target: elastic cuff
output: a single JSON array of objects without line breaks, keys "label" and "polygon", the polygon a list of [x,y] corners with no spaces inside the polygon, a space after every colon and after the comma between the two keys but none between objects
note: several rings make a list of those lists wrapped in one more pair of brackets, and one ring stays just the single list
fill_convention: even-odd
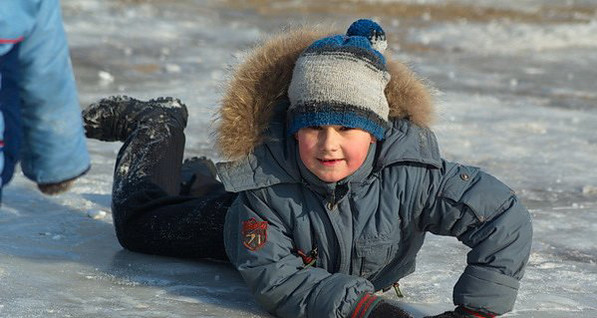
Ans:
[{"label": "elastic cuff", "polygon": [[512,310],[516,299],[519,285],[518,280],[514,278],[500,273],[494,270],[469,265],[454,287],[454,295],[453,300],[456,305],[461,305],[474,310],[481,310],[501,315]]},{"label": "elastic cuff", "polygon": [[382,299],[371,293],[365,293],[360,297],[350,318],[364,318],[368,317],[371,312]]}]

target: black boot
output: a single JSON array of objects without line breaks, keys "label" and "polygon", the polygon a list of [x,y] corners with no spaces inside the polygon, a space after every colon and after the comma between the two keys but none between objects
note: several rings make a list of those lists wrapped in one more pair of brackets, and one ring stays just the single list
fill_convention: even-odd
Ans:
[{"label": "black boot", "polygon": [[154,126],[166,123],[173,120],[184,129],[187,123],[188,113],[186,106],[180,100],[170,97],[162,97],[146,101],[142,101],[126,96],[114,96],[102,99],[98,102],[92,104],[82,112],[84,122],[86,137],[106,141],[125,141],[128,136],[141,124],[145,124]]}]

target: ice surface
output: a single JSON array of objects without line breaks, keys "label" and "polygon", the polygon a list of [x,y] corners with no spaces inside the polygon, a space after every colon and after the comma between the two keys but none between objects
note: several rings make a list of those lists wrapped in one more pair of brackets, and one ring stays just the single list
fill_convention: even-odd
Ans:
[{"label": "ice surface", "polygon": [[[534,223],[533,251],[512,317],[597,317],[597,247],[594,240],[597,229],[597,134],[597,67],[597,4],[593,1],[488,1],[452,1],[473,11],[479,8],[503,8],[502,17],[472,20],[436,16],[444,1],[350,1],[353,11],[313,10],[315,17],[301,16],[302,4],[296,1],[281,1],[275,7],[284,9],[271,13],[256,2],[181,0],[177,1],[101,0],[62,0],[62,4],[82,106],[115,93],[145,99],[168,95],[179,98],[190,108],[186,154],[214,156],[209,131],[228,69],[259,39],[289,23],[327,21],[342,26],[363,15],[358,13],[363,2],[384,5],[422,5],[428,12],[419,16],[378,16],[390,36],[389,47],[399,59],[405,60],[437,89],[438,119],[435,129],[445,158],[483,167],[514,188],[531,211]],[[269,317],[253,300],[239,275],[227,264],[135,254],[122,249],[115,238],[110,212],[111,181],[115,156],[120,144],[89,141],[93,168],[70,192],[54,197],[43,196],[18,171],[11,185],[5,189],[0,215],[0,317]],[[451,290],[464,266],[467,248],[452,238],[429,236],[419,257],[417,271],[400,282],[406,296],[402,301],[437,312],[451,308]],[[508,16],[509,10],[531,16],[522,22]],[[397,299],[390,291],[384,297]]]},{"label": "ice surface", "polygon": [[519,54],[523,51],[528,51],[532,53],[563,48],[593,48],[597,46],[597,20],[584,24],[550,26],[529,24],[494,22],[486,24],[461,22],[455,23],[450,23],[432,28],[424,32],[414,31],[417,35],[415,40],[431,46],[436,45],[444,46],[444,49],[472,51],[476,53],[487,54],[493,54],[497,53],[504,54]]}]

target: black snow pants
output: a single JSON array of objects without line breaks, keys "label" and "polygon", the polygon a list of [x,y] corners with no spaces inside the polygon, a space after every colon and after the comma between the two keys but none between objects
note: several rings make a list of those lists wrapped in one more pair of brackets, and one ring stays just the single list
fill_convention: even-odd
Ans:
[{"label": "black snow pants", "polygon": [[144,253],[187,258],[208,258],[220,260],[228,260],[224,250],[223,235],[223,227],[226,213],[237,194],[226,192],[221,184],[214,177],[204,173],[196,173],[192,179],[197,185],[190,190],[181,188],[181,170],[185,139],[182,127],[171,125],[153,127],[140,125],[125,141],[118,154],[115,167],[112,197],[112,213],[117,236],[121,245],[128,250]]}]

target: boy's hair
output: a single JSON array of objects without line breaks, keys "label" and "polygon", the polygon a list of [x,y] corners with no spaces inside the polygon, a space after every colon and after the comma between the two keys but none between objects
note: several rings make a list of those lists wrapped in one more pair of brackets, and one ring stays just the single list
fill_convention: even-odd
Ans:
[{"label": "boy's hair", "polygon": [[336,125],[362,129],[369,132],[379,140],[383,140],[385,131],[388,127],[389,108],[384,91],[390,79],[383,52],[387,46],[384,30],[376,23],[365,18],[352,23],[346,35],[335,35],[317,40],[301,53],[295,65],[288,93],[290,104],[288,111],[288,134],[292,135],[302,128],[311,126]]}]

